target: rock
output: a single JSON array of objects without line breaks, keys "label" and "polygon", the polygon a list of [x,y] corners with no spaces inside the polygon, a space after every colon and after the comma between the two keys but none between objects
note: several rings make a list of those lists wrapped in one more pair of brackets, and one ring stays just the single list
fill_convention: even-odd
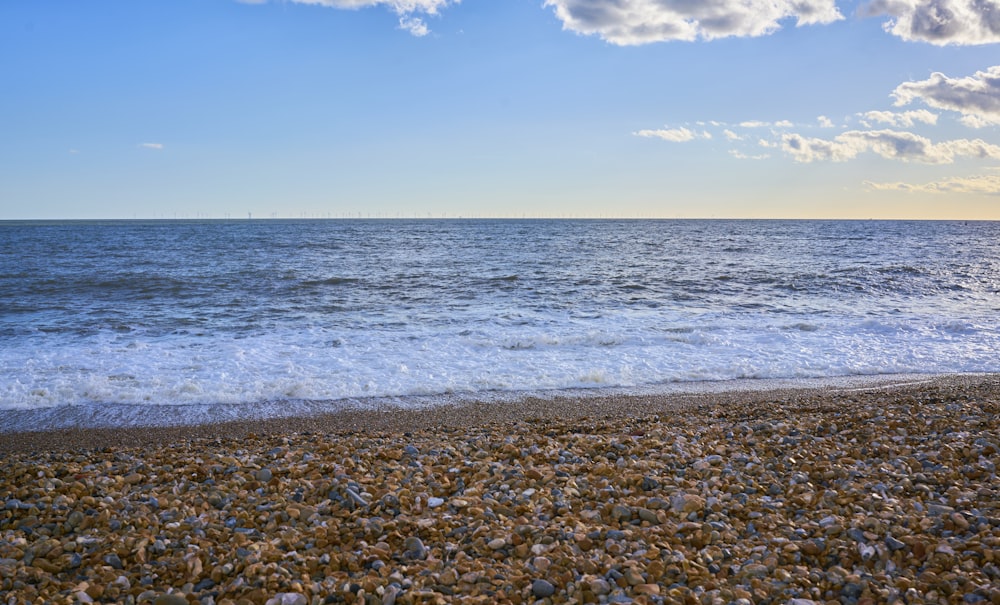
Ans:
[{"label": "rock", "polygon": [[867,540],[862,529],[856,528],[851,528],[846,532],[848,537],[857,542],[863,543],[868,541]]},{"label": "rock", "polygon": [[602,578],[595,578],[589,582],[588,586],[593,593],[598,596],[603,596],[609,594],[612,589],[610,584]]},{"label": "rock", "polygon": [[437,497],[429,497],[427,500],[427,506],[430,508],[435,508],[439,507],[443,505],[445,501],[443,498]]},{"label": "rock", "polygon": [[610,514],[611,520],[619,522],[626,523],[632,519],[632,513],[629,507],[617,504],[611,508]]},{"label": "rock", "polygon": [[743,567],[741,573],[743,576],[755,578],[761,578],[766,577],[769,573],[767,566],[760,564],[751,564]]},{"label": "rock", "polygon": [[367,507],[368,503],[363,497],[350,487],[346,487],[344,491],[353,503],[358,506],[363,507]]},{"label": "rock", "polygon": [[265,605],[308,605],[308,601],[304,595],[297,593],[279,593],[267,600]]},{"label": "rock", "polygon": [[399,589],[395,586],[391,585],[386,588],[383,594],[381,602],[382,605],[394,605],[396,601],[397,596],[399,593]]},{"label": "rock", "polygon": [[642,520],[655,525],[661,523],[655,512],[646,508],[639,507],[637,510],[638,517]]},{"label": "rock", "polygon": [[256,471],[254,475],[257,480],[262,483],[267,483],[271,481],[273,477],[272,471],[269,468],[265,467]]},{"label": "rock", "polygon": [[682,493],[676,495],[671,498],[671,505],[672,509],[675,513],[684,514],[704,510],[705,502],[704,498],[693,494]]},{"label": "rock", "polygon": [[184,596],[173,593],[168,594],[160,594],[153,599],[152,605],[188,605],[188,601]]},{"label": "rock", "polygon": [[645,579],[640,571],[633,567],[628,567],[623,573],[623,577],[628,584],[634,586],[645,583]]},{"label": "rock", "polygon": [[927,512],[932,516],[951,516],[955,512],[953,507],[948,506],[939,504],[932,503],[927,505]]},{"label": "rock", "polygon": [[534,596],[538,598],[544,598],[552,596],[555,592],[555,588],[553,584],[546,580],[542,579],[535,579],[532,583],[531,591]]},{"label": "rock", "polygon": [[426,549],[422,541],[418,537],[413,536],[405,538],[403,545],[404,550],[403,555],[403,559],[416,560],[421,560],[426,559],[427,555]]},{"label": "rock", "polygon": [[84,512],[76,510],[69,514],[66,521],[66,527],[70,529],[74,529],[80,526],[80,524],[84,521],[85,517]]}]

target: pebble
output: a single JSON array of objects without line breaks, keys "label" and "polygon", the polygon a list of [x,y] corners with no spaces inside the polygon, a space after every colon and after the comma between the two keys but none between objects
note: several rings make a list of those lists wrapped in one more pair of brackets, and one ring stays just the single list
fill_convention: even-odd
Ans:
[{"label": "pebble", "polygon": [[546,580],[542,579],[536,579],[532,582],[531,591],[534,596],[540,598],[551,597],[555,592],[555,588],[553,584]]},{"label": "pebble", "polygon": [[420,538],[412,536],[407,538],[403,541],[403,559],[421,560],[425,559],[427,556],[426,548]]},{"label": "pebble", "polygon": [[17,602],[122,602],[137,605],[310,605],[327,602],[400,604],[457,602],[523,604],[539,600],[593,603],[874,603],[931,602],[1000,603],[1000,384],[987,376],[976,388],[921,386],[885,391],[804,393],[777,400],[692,408],[682,413],[624,413],[413,430],[406,432],[289,433],[234,439],[189,439],[143,448],[127,446],[78,451],[3,454],[0,463],[0,593]]},{"label": "pebble", "polygon": [[297,593],[279,593],[266,601],[265,605],[308,605],[308,601],[304,595]]}]

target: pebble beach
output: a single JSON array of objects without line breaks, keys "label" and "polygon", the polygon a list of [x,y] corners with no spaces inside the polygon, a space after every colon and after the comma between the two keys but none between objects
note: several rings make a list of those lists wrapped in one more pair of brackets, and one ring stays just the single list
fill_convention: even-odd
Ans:
[{"label": "pebble beach", "polygon": [[1000,603],[1000,376],[939,377],[918,384],[861,388],[571,400],[528,400],[515,405],[473,404],[410,412],[388,410],[191,427],[0,434],[0,594],[3,603],[117,603],[165,605],[313,605],[321,603],[681,603],[710,605],[764,603]]}]

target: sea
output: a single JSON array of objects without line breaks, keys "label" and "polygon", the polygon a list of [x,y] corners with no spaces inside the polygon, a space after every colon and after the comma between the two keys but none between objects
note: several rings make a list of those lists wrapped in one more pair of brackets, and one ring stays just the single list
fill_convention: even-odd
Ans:
[{"label": "sea", "polygon": [[466,400],[505,403],[522,397],[672,392],[760,384],[831,384],[854,378],[1000,372],[1000,222],[749,220],[258,220],[0,221],[0,431],[96,426],[130,426],[252,419],[353,409],[427,406]]}]

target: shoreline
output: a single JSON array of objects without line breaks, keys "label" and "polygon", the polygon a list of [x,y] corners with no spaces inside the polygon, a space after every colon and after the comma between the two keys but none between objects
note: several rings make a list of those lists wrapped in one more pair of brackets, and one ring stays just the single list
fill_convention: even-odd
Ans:
[{"label": "shoreline", "polygon": [[606,400],[526,401],[512,408],[482,405],[195,427],[13,434],[0,458],[0,592],[26,602],[123,602],[138,605],[271,605],[467,603],[695,603],[713,605],[764,603],[866,605],[915,602],[1000,604],[1000,375],[945,376],[926,382],[869,388],[716,393],[687,398],[637,397]]},{"label": "shoreline", "polygon": [[[594,416],[610,417],[676,413],[704,406],[722,406],[770,401],[790,402],[803,397],[916,389],[932,385],[944,388],[964,388],[983,381],[1000,380],[1000,374],[970,374],[909,374],[835,377],[812,379],[750,379],[696,383],[674,383],[649,392],[614,389],[556,391],[546,394],[507,394],[494,400],[456,397],[443,400],[429,397],[419,406],[404,407],[393,403],[403,398],[383,398],[328,411],[315,408],[279,416],[188,423],[182,422],[185,405],[171,409],[175,418],[164,424],[104,426],[90,414],[81,422],[81,411],[75,408],[0,412],[0,454],[97,449],[126,445],[137,446],[192,439],[237,438],[249,435],[266,436],[287,433],[392,433],[433,428],[463,428],[514,423],[528,419],[564,419]],[[62,426],[25,431],[36,415],[45,415],[44,422]],[[141,411],[141,406],[120,406]]]}]

